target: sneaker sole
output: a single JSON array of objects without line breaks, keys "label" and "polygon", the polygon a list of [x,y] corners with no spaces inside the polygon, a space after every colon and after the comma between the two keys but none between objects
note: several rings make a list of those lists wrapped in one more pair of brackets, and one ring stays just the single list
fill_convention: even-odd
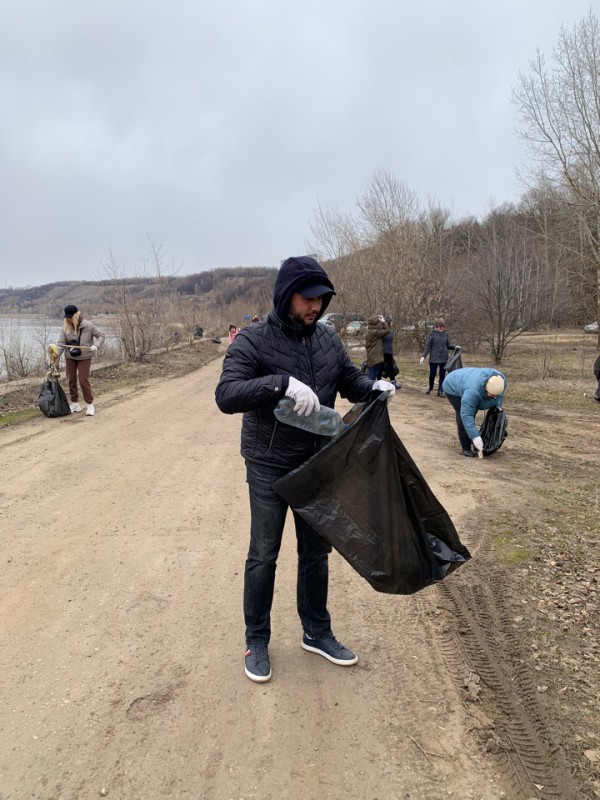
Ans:
[{"label": "sneaker sole", "polygon": [[337,665],[344,666],[350,666],[356,664],[358,660],[358,656],[356,656],[352,659],[345,660],[337,659],[333,657],[321,650],[317,648],[311,646],[302,641],[301,644],[302,648],[307,651],[312,652],[318,654],[322,656],[331,662]]},{"label": "sneaker sole", "polygon": [[260,683],[267,682],[271,679],[272,675],[272,671],[271,670],[267,676],[259,676],[252,673],[245,667],[245,673],[248,678],[254,682]]}]

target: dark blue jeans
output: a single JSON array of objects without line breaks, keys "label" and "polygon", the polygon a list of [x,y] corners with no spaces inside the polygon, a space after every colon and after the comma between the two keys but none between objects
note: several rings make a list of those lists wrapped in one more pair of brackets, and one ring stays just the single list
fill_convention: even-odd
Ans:
[{"label": "dark blue jeans", "polygon": [[445,363],[438,363],[430,361],[429,366],[429,389],[432,390],[434,386],[435,379],[436,373],[437,368],[439,367],[439,376],[438,389],[441,390],[444,379],[446,374],[445,367]]},{"label": "dark blue jeans", "polygon": [[380,379],[382,375],[384,368],[384,362],[382,362],[369,367],[368,377],[374,381],[376,381]]},{"label": "dark blue jeans", "polygon": [[[271,633],[270,617],[273,599],[277,559],[280,549],[288,505],[271,487],[277,479],[288,473],[290,469],[247,462],[246,467],[250,501],[251,519],[250,545],[245,567],[244,586],[244,611],[247,644],[268,644]],[[297,589],[297,607],[304,632],[317,639],[331,632],[331,621],[327,606],[328,582],[328,555],[332,547],[294,512],[298,558]]]},{"label": "dark blue jeans", "polygon": [[460,413],[461,405],[461,398],[458,396],[446,393],[446,397],[452,406],[455,412],[456,418],[457,429],[459,441],[463,450],[471,450],[471,440],[464,427]]}]

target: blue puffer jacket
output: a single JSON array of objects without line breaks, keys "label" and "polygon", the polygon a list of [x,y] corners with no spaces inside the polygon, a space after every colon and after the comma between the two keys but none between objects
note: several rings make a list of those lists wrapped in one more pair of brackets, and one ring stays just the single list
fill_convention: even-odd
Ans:
[{"label": "blue puffer jacket", "polygon": [[281,267],[274,287],[274,307],[265,320],[242,329],[227,350],[220,379],[215,394],[218,408],[225,413],[243,413],[241,444],[241,454],[249,461],[294,468],[311,456],[328,441],[324,438],[278,422],[273,413],[274,406],[286,393],[290,375],[310,386],[316,393],[322,405],[333,408],[337,393],[353,402],[364,399],[372,389],[373,381],[364,376],[351,362],[337,334],[321,324],[306,325],[290,323],[287,314],[292,293],[306,286],[317,284],[331,287],[331,293],[324,295],[320,315],[324,313],[334,292],[326,273],[315,260],[308,257],[289,258]]},{"label": "blue puffer jacket", "polygon": [[506,377],[500,371],[490,368],[469,368],[457,369],[451,372],[445,377],[442,388],[447,395],[453,395],[461,398],[460,414],[466,432],[472,440],[480,434],[475,422],[477,411],[484,410],[494,407],[502,407],[504,402],[504,393],[495,397],[487,397],[485,387],[487,382],[492,375],[502,376],[506,390],[507,382]]}]

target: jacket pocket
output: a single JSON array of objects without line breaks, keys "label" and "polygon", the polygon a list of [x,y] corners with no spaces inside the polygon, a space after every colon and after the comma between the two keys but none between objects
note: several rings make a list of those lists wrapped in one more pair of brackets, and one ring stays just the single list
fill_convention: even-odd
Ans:
[{"label": "jacket pocket", "polygon": [[265,455],[269,454],[272,448],[277,430],[280,422],[276,421],[275,422],[267,450]]}]

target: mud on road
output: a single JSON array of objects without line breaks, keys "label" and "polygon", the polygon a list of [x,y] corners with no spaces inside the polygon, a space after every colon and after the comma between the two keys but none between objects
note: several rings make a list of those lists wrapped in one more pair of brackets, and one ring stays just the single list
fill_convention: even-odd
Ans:
[{"label": "mud on road", "polygon": [[[242,579],[249,524],[243,463],[239,453],[240,418],[221,415],[213,400],[221,364],[218,360],[189,375],[97,397],[96,417],[40,418],[0,432],[2,546],[0,692],[0,797],[48,800],[195,798],[249,800],[253,798],[389,798],[482,800],[599,797],[594,751],[599,749],[597,673],[597,573],[586,557],[567,563],[558,533],[561,497],[544,495],[558,469],[576,486],[594,480],[595,449],[577,436],[589,421],[575,413],[566,421],[567,441],[554,442],[521,410],[509,411],[509,441],[496,457],[482,461],[460,458],[450,404],[407,385],[390,407],[391,421],[475,557],[446,581],[407,598],[376,594],[336,553],[331,556],[330,606],[336,635],[359,653],[358,665],[345,670],[301,649],[295,602],[295,555],[293,529],[288,523],[278,569],[271,649],[274,679],[267,685],[253,685],[243,673]],[[587,520],[579,530],[581,554],[594,546]],[[561,649],[567,639],[570,667]]]}]

